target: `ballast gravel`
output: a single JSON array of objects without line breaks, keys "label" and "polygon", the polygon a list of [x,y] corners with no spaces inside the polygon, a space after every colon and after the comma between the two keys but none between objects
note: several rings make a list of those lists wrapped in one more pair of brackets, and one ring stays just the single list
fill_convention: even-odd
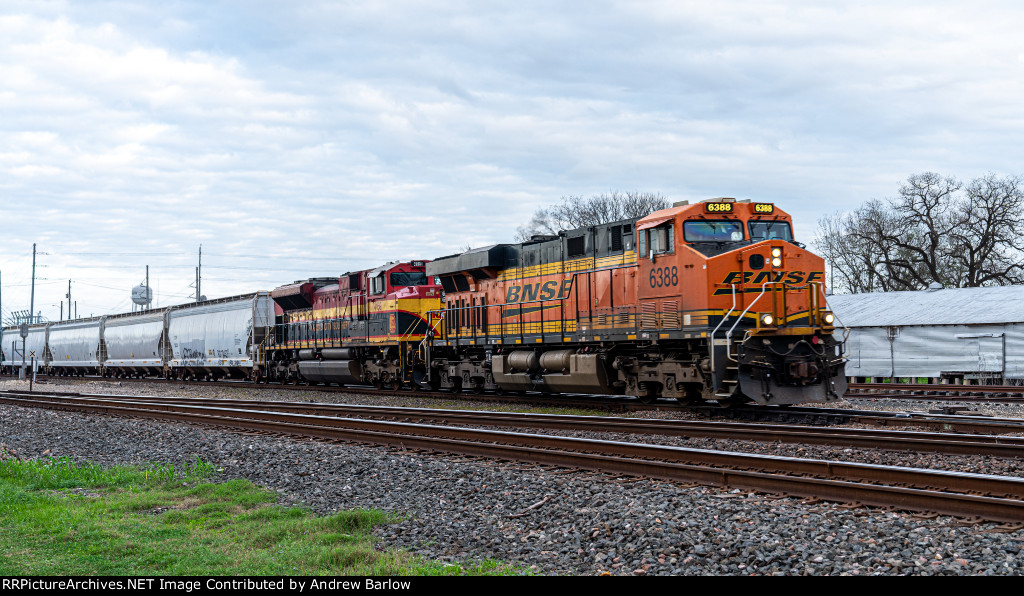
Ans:
[{"label": "ballast gravel", "polygon": [[[514,563],[540,574],[687,575],[868,575],[872,574],[1016,575],[1024,571],[1024,530],[991,523],[978,524],[943,516],[931,517],[717,489],[504,462],[359,445],[324,443],[221,431],[179,424],[157,423],[0,405],[0,445],[22,457],[68,456],[105,465],[163,462],[181,465],[202,458],[221,469],[220,479],[247,478],[280,494],[283,503],[301,503],[322,514],[353,508],[376,508],[403,514],[403,520],[377,529],[380,548],[403,548],[425,557],[458,563],[494,559]],[[113,393],[110,386],[46,388]],[[199,395],[193,391],[146,389],[148,393]],[[3,381],[0,389],[21,388],[16,382]],[[288,399],[283,396],[269,390],[267,399]],[[833,459],[842,459],[842,449],[833,451]]]}]

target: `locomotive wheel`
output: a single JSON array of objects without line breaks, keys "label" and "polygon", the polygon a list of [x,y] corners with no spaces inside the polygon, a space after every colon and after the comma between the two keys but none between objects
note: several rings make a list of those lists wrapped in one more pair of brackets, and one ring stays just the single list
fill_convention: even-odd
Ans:
[{"label": "locomotive wheel", "polygon": [[639,401],[644,404],[650,404],[657,400],[659,396],[659,385],[654,383],[646,382],[642,382],[638,384],[639,392],[638,390],[639,395],[636,396]]}]

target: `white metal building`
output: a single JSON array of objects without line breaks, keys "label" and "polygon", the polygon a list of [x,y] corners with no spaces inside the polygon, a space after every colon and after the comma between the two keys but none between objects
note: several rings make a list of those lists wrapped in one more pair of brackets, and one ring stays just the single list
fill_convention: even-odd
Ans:
[{"label": "white metal building", "polygon": [[1024,286],[1000,286],[995,287],[942,289],[907,292],[893,292],[829,296],[828,301],[841,323],[850,328],[846,374],[855,380],[888,378],[915,377],[973,384],[1001,383],[1024,384]]}]

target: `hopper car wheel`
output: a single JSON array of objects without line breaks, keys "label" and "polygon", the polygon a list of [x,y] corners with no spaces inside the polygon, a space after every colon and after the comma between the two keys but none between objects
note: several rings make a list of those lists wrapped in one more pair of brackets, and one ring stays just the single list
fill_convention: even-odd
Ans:
[{"label": "hopper car wheel", "polygon": [[403,384],[401,380],[396,378],[392,380],[391,384],[391,388],[396,391],[398,391],[402,389]]}]

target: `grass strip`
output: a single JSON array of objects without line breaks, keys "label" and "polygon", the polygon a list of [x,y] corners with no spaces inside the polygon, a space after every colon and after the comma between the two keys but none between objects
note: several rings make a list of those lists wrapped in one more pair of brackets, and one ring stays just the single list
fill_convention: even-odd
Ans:
[{"label": "grass strip", "polygon": [[396,521],[396,516],[377,510],[354,510],[321,517],[304,508],[276,505],[277,495],[245,480],[210,482],[215,467],[199,460],[185,466],[160,464],[138,467],[103,467],[66,458],[19,459],[0,449],[0,576],[65,575],[494,575],[522,574],[522,570],[493,560],[457,566],[423,559],[402,551],[378,551],[373,544],[372,527]]}]

